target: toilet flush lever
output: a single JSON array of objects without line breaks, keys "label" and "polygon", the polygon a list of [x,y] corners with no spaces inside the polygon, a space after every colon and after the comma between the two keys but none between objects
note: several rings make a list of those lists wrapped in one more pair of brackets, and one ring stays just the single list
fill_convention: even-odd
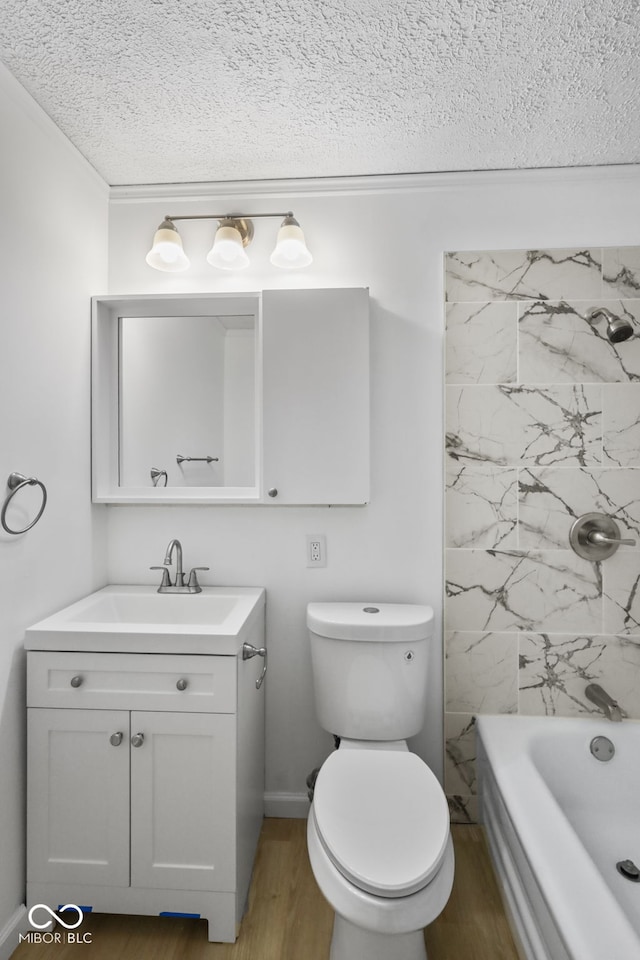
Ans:
[{"label": "toilet flush lever", "polygon": [[244,642],[242,649],[242,661],[250,659],[256,656],[259,656],[263,658],[263,666],[261,674],[255,683],[256,689],[260,689],[266,676],[267,668],[267,651],[265,647],[257,648],[250,643]]}]

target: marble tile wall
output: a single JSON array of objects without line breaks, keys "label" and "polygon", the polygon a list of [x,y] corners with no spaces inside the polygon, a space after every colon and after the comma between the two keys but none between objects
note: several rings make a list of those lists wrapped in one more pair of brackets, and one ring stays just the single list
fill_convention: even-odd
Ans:
[{"label": "marble tile wall", "polygon": [[[597,711],[583,693],[588,682],[599,681],[629,717],[640,718],[640,247],[447,253],[445,260],[446,275],[445,680],[445,784],[454,820],[476,820],[475,759],[475,718],[484,712],[587,716]],[[602,512],[616,519],[622,536],[637,539],[636,547],[620,547],[612,558],[597,564],[581,558],[570,548],[568,537],[572,522],[586,512]],[[610,344],[603,321],[590,322],[588,312],[599,305],[631,321],[635,334],[625,342]]]}]

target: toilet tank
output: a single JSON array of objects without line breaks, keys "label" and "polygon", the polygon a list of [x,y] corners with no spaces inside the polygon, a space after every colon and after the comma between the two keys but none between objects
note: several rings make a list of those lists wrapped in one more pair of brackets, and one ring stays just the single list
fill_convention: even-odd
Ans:
[{"label": "toilet tank", "polygon": [[420,732],[425,718],[429,650],[433,636],[433,609],[428,606],[409,604],[337,602],[313,602],[307,606],[307,624],[310,638],[316,712],[322,728],[342,737],[363,740],[402,740]]}]

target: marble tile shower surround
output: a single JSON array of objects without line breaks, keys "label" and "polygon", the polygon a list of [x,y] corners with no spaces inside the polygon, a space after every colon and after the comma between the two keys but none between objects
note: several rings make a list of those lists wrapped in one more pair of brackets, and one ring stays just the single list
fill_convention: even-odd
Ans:
[{"label": "marble tile shower surround", "polygon": [[[640,718],[640,247],[457,252],[446,254],[446,300],[445,689],[446,787],[454,820],[476,819],[475,716],[486,712],[592,716],[596,709],[583,695],[588,682],[601,682],[629,717]],[[580,558],[569,548],[568,531],[576,518],[594,510],[615,518],[622,536],[638,540],[636,548],[622,547],[607,562],[593,563]],[[634,337],[618,344],[608,342],[605,322],[588,320],[593,307],[605,307],[633,323]]]}]

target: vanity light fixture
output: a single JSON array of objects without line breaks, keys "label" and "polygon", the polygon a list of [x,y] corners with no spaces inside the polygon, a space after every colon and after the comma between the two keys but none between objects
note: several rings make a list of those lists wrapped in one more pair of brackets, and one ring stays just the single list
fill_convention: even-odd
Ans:
[{"label": "vanity light fixture", "polygon": [[191,265],[183,249],[182,241],[174,222],[180,220],[219,220],[212,247],[206,257],[208,263],[217,268],[227,270],[243,269],[249,265],[249,259],[245,251],[254,236],[253,220],[260,218],[283,218],[278,232],[276,246],[269,261],[275,266],[288,269],[308,266],[313,258],[306,245],[303,231],[290,210],[285,213],[266,213],[247,215],[167,215],[156,230],[152,247],[146,258],[147,264],[155,269],[168,272],[184,271]]},{"label": "vanity light fixture", "polygon": [[291,214],[287,214],[278,231],[276,246],[270,258],[270,262],[275,266],[283,268],[297,268],[309,265],[312,261],[312,257],[306,245],[303,232],[298,222]]},{"label": "vanity light fixture", "polygon": [[221,221],[216,231],[212,247],[206,258],[208,263],[213,266],[224,270],[243,269],[248,267],[250,262],[244,248],[250,243],[253,236],[253,225],[251,221],[243,218],[226,218]]},{"label": "vanity light fixture", "polygon": [[156,230],[152,247],[146,257],[147,264],[156,269],[168,272],[175,272],[184,271],[190,266],[190,262],[183,250],[182,241],[177,229],[170,218],[166,217]]}]

